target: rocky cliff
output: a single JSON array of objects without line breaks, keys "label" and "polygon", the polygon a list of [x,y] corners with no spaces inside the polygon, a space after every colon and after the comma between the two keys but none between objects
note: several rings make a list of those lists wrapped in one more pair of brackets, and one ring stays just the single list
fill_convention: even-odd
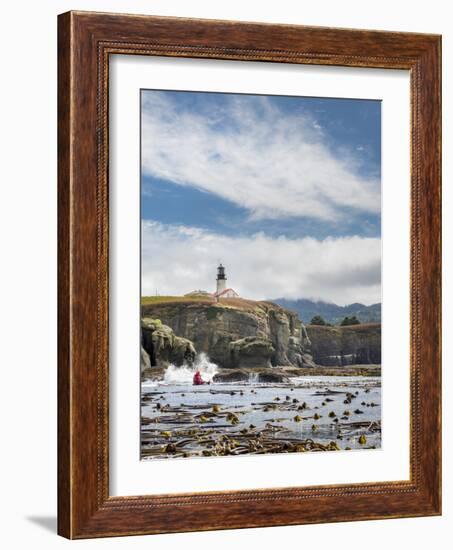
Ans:
[{"label": "rocky cliff", "polygon": [[142,324],[143,346],[150,358],[151,365],[161,365],[164,361],[180,365],[196,353],[205,352],[213,362],[224,368],[246,368],[280,366],[307,367],[314,365],[310,352],[310,341],[304,325],[300,321],[297,314],[270,302],[259,302],[234,298],[222,300],[218,303],[208,301],[160,300],[142,306]]},{"label": "rocky cliff", "polygon": [[195,358],[196,352],[192,342],[188,339],[177,336],[171,328],[165,325],[158,319],[154,319],[146,317],[142,319],[142,354],[141,359],[142,367],[142,371],[153,366],[167,366],[170,364],[182,365],[184,363],[191,364]]},{"label": "rocky cliff", "polygon": [[367,324],[338,327],[317,326],[307,325],[306,330],[311,342],[311,348],[314,361],[319,365],[330,366],[342,366],[358,364],[366,365],[371,364],[377,365],[381,363],[381,323]]}]

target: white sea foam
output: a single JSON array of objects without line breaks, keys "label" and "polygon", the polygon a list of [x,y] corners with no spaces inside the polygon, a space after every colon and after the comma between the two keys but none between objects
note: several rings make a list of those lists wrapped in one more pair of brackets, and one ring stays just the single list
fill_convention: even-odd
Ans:
[{"label": "white sea foam", "polygon": [[249,384],[254,384],[252,385],[258,384],[259,380],[259,378],[258,373],[250,373],[249,376]]},{"label": "white sea foam", "polygon": [[148,380],[143,381],[141,385],[143,389],[144,388],[152,388],[158,386],[158,382],[154,380],[146,379]]},{"label": "white sea foam", "polygon": [[194,375],[197,370],[199,370],[204,381],[210,382],[218,371],[218,366],[214,363],[210,362],[209,358],[204,352],[197,355],[194,365],[189,365],[185,364],[179,367],[172,364],[167,368],[164,374],[164,384],[192,384]]}]

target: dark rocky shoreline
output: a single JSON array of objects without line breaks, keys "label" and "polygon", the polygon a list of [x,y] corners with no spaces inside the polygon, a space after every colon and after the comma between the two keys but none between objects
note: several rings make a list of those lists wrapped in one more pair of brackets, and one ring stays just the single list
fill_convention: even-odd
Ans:
[{"label": "dark rocky shoreline", "polygon": [[379,377],[381,374],[381,365],[355,365],[348,367],[328,367],[318,366],[307,369],[281,368],[277,367],[269,368],[245,369],[223,369],[213,377],[213,382],[229,382],[248,381],[250,377],[255,375],[259,383],[289,383],[293,377],[332,376],[339,377],[358,376],[364,376],[368,377],[372,376]]},{"label": "dark rocky shoreline", "polygon": [[[218,383],[245,382],[256,376],[256,381],[260,383],[290,383],[292,378],[299,377],[325,376],[340,377],[360,376],[365,377],[381,377],[381,365],[356,365],[346,367],[328,367],[318,366],[307,369],[299,369],[283,367],[236,369],[220,369],[218,373],[214,376],[213,381]],[[153,367],[142,370],[142,380],[162,381],[163,380],[166,367]]]}]

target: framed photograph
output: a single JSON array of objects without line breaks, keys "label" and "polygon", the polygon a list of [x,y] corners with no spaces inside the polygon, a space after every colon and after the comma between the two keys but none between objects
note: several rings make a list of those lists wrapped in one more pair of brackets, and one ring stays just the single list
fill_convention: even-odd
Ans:
[{"label": "framed photograph", "polygon": [[59,203],[59,407],[58,530],[63,537],[80,538],[436,515],[441,514],[440,241],[441,214],[440,37],[432,35],[80,12],[59,15],[58,199]]}]

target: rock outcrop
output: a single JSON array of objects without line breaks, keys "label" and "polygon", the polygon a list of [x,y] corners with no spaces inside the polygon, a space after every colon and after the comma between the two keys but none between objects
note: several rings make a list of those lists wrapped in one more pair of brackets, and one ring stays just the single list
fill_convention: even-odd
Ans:
[{"label": "rock outcrop", "polygon": [[142,378],[149,376],[151,368],[151,364],[149,355],[143,347],[142,345],[141,348],[140,362],[141,370],[141,374]]},{"label": "rock outcrop", "polygon": [[368,324],[345,326],[341,327],[337,326],[333,327],[308,325],[306,329],[311,342],[311,349],[313,358],[316,364],[326,366],[345,366],[358,364],[365,365],[371,364],[378,365],[381,363],[381,324]]},{"label": "rock outcrop", "polygon": [[142,367],[147,364],[146,355],[148,356],[149,364],[149,368],[153,366],[164,367],[173,364],[179,366],[185,363],[189,364],[193,363],[196,353],[193,343],[189,340],[175,335],[172,329],[164,324],[158,319],[146,317],[142,319],[141,327],[142,329]]},{"label": "rock outcrop", "polygon": [[231,358],[232,366],[245,368],[256,367],[271,367],[271,359],[275,352],[274,347],[269,339],[253,337],[248,337],[230,342],[229,347]]},{"label": "rock outcrop", "polygon": [[281,383],[289,381],[288,373],[284,372],[284,369],[266,367],[261,369],[255,367],[252,369],[245,370],[236,368],[232,369],[228,369],[224,368],[213,376],[213,382],[245,382],[250,381],[262,383]]},{"label": "rock outcrop", "polygon": [[[150,354],[152,366],[163,360],[170,360],[160,350],[167,350],[173,359],[175,344],[168,341],[172,338],[181,338],[181,343],[175,346],[179,349],[201,352],[207,353],[212,361],[224,368],[245,368],[279,366],[307,367],[315,366],[310,354],[310,341],[304,326],[300,321],[297,314],[270,302],[261,302],[239,299],[225,299],[218,303],[202,301],[163,301],[142,306],[142,315],[146,332],[146,323],[153,325],[153,339],[144,333],[144,347]],[[164,329],[155,327],[155,319],[160,320]],[[183,356],[178,352],[179,361]],[[167,329],[171,329],[172,337]]]}]

